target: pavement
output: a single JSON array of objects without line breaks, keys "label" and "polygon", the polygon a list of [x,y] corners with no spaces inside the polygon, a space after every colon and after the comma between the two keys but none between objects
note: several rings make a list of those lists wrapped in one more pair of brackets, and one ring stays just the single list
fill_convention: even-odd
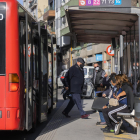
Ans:
[{"label": "pavement", "polygon": [[48,115],[48,120],[38,125],[34,134],[26,131],[0,131],[0,140],[140,140],[140,139],[137,138],[136,133],[133,133],[133,129],[127,124],[125,124],[122,134],[116,136],[116,135],[109,133],[103,133],[101,130],[102,126],[96,126],[96,121],[100,121],[98,112],[94,114],[91,108],[93,101],[93,99],[86,99],[82,100],[83,108],[86,112],[90,114],[90,115],[89,119],[83,119],[79,118],[81,117],[79,112],[76,106],[75,105],[69,115],[71,115],[71,118],[65,118],[62,114],[63,109],[65,108],[69,100],[64,101],[62,97],[62,95],[60,95],[61,89],[59,89],[58,96],[59,99],[57,103],[56,107],[52,112],[52,113]]},{"label": "pavement", "polygon": [[117,136],[111,133],[103,133],[101,129],[103,127],[99,126],[96,126],[96,122],[99,121],[100,121],[98,112],[94,114],[91,108],[93,101],[93,99],[85,99],[82,101],[83,107],[83,109],[90,115],[89,119],[82,119],[80,118],[80,114],[76,106],[72,109],[69,115],[71,116],[71,118],[67,118],[64,116],[62,114],[63,109],[65,108],[68,103],[69,100],[66,100],[62,105],[57,111],[54,115],[50,121],[46,126],[35,140],[94,140],[133,140],[136,135],[137,134],[133,134],[124,131],[122,134],[118,135]]}]

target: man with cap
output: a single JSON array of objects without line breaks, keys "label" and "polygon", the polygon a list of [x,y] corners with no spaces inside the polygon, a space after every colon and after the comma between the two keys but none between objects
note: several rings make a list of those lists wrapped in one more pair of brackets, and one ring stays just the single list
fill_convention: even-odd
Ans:
[{"label": "man with cap", "polygon": [[65,78],[65,86],[67,90],[69,89],[72,96],[72,98],[70,98],[70,100],[67,106],[62,113],[64,115],[67,117],[71,117],[68,115],[71,110],[75,104],[76,104],[80,112],[81,116],[81,118],[88,118],[89,115],[86,114],[82,107],[81,102],[81,95],[84,83],[84,71],[83,69],[85,61],[81,58],[78,58],[77,61],[77,63],[70,68],[68,72],[66,77]]}]

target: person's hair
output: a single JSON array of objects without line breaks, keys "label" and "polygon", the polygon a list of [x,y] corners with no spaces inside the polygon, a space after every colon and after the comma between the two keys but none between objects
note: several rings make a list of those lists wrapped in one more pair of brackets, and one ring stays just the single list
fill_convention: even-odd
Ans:
[{"label": "person's hair", "polygon": [[124,74],[118,74],[120,75],[116,75],[116,80],[117,88],[121,88],[123,83],[128,83],[131,87],[133,90],[133,87],[127,76]]},{"label": "person's hair", "polygon": [[122,83],[121,77],[122,79],[122,74],[119,74],[115,76],[117,89],[118,91],[119,89],[122,85],[123,81]]},{"label": "person's hair", "polygon": [[100,65],[97,63],[97,62],[93,64],[95,65],[96,64]]},{"label": "person's hair", "polygon": [[115,80],[116,73],[111,73],[109,80],[109,82],[113,81],[111,82],[116,83],[116,78]]}]

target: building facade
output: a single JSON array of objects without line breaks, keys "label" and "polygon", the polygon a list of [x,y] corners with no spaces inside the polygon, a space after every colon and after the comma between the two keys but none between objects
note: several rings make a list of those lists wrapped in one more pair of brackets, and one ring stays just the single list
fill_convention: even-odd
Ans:
[{"label": "building facade", "polygon": [[33,17],[37,19],[38,21],[43,20],[44,10],[48,5],[48,0],[23,0],[23,5],[28,11],[29,12],[33,15]]}]

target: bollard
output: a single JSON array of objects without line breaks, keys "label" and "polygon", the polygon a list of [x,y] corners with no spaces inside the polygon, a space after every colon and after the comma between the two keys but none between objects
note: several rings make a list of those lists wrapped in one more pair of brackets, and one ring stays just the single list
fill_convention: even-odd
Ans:
[{"label": "bollard", "polygon": [[140,97],[135,97],[134,102],[135,116],[135,122],[139,123],[138,124],[137,129],[137,136],[140,137]]}]

